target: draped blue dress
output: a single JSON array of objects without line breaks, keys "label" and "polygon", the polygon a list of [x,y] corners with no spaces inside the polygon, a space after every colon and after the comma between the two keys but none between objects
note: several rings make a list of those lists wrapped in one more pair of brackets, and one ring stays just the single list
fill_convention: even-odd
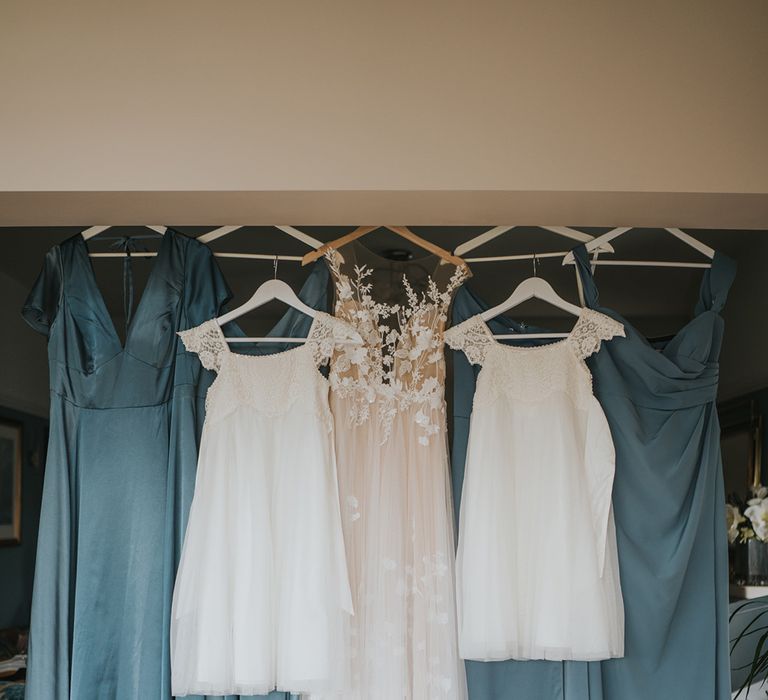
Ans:
[{"label": "draped blue dress", "polygon": [[[601,662],[467,662],[470,700],[725,700],[730,697],[728,638],[727,548],[716,398],[719,372],[718,359],[723,333],[722,309],[736,270],[733,262],[718,253],[704,275],[693,319],[664,345],[651,344],[618,313],[600,306],[585,247],[575,249],[577,272],[586,305],[622,322],[628,337],[615,339],[587,361],[594,379],[594,389],[609,422],[617,454],[613,501],[626,621],[625,658]],[[454,353],[453,460],[454,499],[459,504],[476,374],[461,353]],[[455,297],[452,322],[456,324],[489,307],[464,286]],[[489,324],[495,333],[523,332],[520,324],[500,316]]]}]

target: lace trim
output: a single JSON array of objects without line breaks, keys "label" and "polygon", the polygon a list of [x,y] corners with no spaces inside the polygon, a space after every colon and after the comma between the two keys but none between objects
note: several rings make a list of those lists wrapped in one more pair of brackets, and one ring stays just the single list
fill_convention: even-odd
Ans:
[{"label": "lace trim", "polygon": [[[602,342],[617,336],[625,337],[625,331],[622,324],[606,315],[588,308],[584,308],[570,334],[562,341],[571,345],[577,357],[584,359],[599,351]],[[463,351],[472,365],[482,365],[490,348],[498,344],[480,315],[476,315],[447,330],[445,334],[445,342],[453,349]],[[524,348],[535,351],[541,350],[560,343]]]},{"label": "lace trim", "polygon": [[[316,365],[321,366],[329,361],[337,345],[350,340],[360,340],[360,336],[346,321],[334,317],[324,312],[318,312],[312,324],[306,340],[304,344],[309,347]],[[219,372],[222,365],[222,357],[230,352],[220,327],[214,318],[194,328],[178,332],[187,351],[197,353],[204,368]]]},{"label": "lace trim", "polygon": [[229,351],[220,328],[216,320],[212,319],[194,328],[178,332],[186,350],[198,354],[201,364],[207,369],[219,372],[221,367],[222,355]]},{"label": "lace trim", "polygon": [[507,346],[496,341],[480,316],[474,316],[445,332],[446,342],[452,348],[463,351],[472,364],[482,365],[474,401],[475,405],[491,403],[502,396],[524,403],[536,403],[559,391],[569,396],[576,406],[583,407],[592,399],[592,376],[584,360],[599,350],[602,342],[625,334],[623,325],[608,316],[590,309],[583,309],[570,334],[561,341],[546,345],[529,347]]},{"label": "lace trim", "polygon": [[599,351],[602,341],[606,341],[618,336],[626,337],[624,326],[613,318],[589,308],[584,308],[568,339],[580,359],[584,359]]},{"label": "lace trim", "polygon": [[490,334],[487,326],[479,316],[474,316],[449,329],[445,333],[445,341],[451,349],[463,351],[471,364],[482,365],[488,351],[496,342]]},{"label": "lace trim", "polygon": [[231,352],[215,319],[207,321],[199,326],[179,333],[187,350],[198,354],[204,367],[216,371],[218,376],[209,389],[206,398],[207,421],[216,422],[221,420],[240,407],[246,405],[256,409],[263,415],[272,417],[284,414],[300,399],[302,409],[321,417],[329,432],[334,426],[327,399],[327,382],[316,368],[327,362],[339,344],[350,339],[359,339],[359,335],[347,322],[318,311],[304,345],[283,352],[253,356]]},{"label": "lace trim", "polygon": [[303,412],[313,414],[321,419],[328,432],[332,431],[333,423],[327,399],[327,383],[324,377],[319,373],[310,348],[303,346],[272,355],[250,356],[231,353],[225,359],[221,373],[209,389],[206,399],[207,420],[214,422],[221,421],[243,405],[258,411],[261,416],[274,417],[286,414],[296,406]]}]

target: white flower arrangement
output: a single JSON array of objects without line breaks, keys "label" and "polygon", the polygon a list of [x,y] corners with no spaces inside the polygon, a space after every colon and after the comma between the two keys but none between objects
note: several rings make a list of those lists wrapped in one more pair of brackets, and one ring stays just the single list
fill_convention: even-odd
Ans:
[{"label": "white flower arrangement", "polygon": [[742,512],[740,506],[729,503],[726,504],[726,521],[729,543],[733,544],[738,540],[741,544],[753,539],[762,542],[768,542],[768,487],[762,486],[751,488],[752,497],[748,501]]},{"label": "white flower arrangement", "polygon": [[[739,525],[747,520],[743,515],[742,515],[738,506],[726,502],[726,523],[728,531],[728,538],[729,544],[734,544],[740,535],[739,529]],[[751,531],[750,537],[754,537],[754,531]]]}]

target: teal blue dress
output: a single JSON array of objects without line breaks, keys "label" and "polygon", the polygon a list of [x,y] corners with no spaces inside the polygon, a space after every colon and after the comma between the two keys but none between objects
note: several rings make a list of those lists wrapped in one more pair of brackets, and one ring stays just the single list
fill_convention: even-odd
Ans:
[{"label": "teal blue dress", "polygon": [[[693,318],[668,342],[652,344],[618,314],[599,305],[598,294],[583,245],[575,250],[577,270],[586,305],[622,322],[627,336],[615,339],[587,361],[593,377],[595,393],[609,422],[617,454],[613,501],[626,622],[624,658],[596,663],[531,661],[467,662],[470,700],[727,700],[730,696],[728,633],[727,548],[716,399],[719,374],[718,359],[723,333],[722,309],[735,274],[735,263],[718,253],[704,276]],[[453,483],[456,502],[460,499],[475,375],[462,353],[454,353]],[[456,324],[489,307],[464,287],[455,296],[452,322]],[[500,317],[489,323],[494,333],[542,331]]]},{"label": "teal blue dress", "polygon": [[208,248],[169,229],[163,238],[143,294],[122,344],[95,281],[85,240],[78,234],[51,249],[22,312],[30,326],[47,336],[50,378],[50,435],[45,477],[32,606],[27,700],[128,700],[169,698],[168,625],[173,578],[194,485],[198,438],[203,419],[203,399],[211,376],[183,349],[175,332],[214,317],[231,294]]}]

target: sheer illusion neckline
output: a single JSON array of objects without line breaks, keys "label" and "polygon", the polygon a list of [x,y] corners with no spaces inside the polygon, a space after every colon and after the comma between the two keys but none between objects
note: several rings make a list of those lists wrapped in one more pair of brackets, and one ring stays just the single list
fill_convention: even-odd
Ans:
[{"label": "sheer illusion neckline", "polygon": [[81,235],[77,233],[78,249],[84,258],[88,280],[102,315],[105,319],[113,340],[122,352],[126,351],[130,343],[135,326],[139,323],[145,306],[155,284],[155,279],[159,273],[159,269],[164,262],[169,242],[174,233],[172,229],[168,228],[163,236],[156,256],[152,264],[144,287],[140,293],[132,318],[127,326],[124,340],[121,340],[115,321],[107,306],[106,301],[100,286],[97,281],[94,268],[90,256],[90,250],[87,242]]},{"label": "sheer illusion neckline", "polygon": [[[363,254],[369,256],[373,259],[384,265],[390,265],[400,267],[405,267],[409,265],[423,265],[430,262],[434,263],[435,268],[439,265],[441,259],[436,254],[430,253],[419,257],[406,260],[396,260],[385,257],[375,252],[363,244],[359,240],[355,240],[350,243],[361,250]],[[343,256],[341,249],[332,249]]]}]

